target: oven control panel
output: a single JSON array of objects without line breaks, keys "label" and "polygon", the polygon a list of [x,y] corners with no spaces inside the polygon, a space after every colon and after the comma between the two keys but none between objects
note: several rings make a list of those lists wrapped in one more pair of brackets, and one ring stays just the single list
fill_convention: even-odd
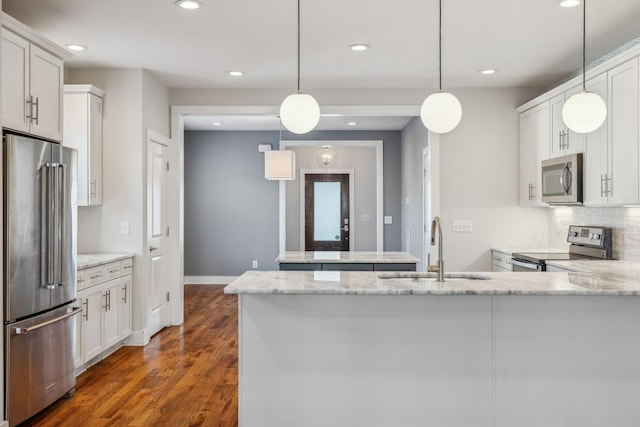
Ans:
[{"label": "oven control panel", "polygon": [[567,242],[574,244],[600,248],[604,248],[610,244],[611,234],[611,228],[604,227],[578,226],[572,225],[569,228]]}]

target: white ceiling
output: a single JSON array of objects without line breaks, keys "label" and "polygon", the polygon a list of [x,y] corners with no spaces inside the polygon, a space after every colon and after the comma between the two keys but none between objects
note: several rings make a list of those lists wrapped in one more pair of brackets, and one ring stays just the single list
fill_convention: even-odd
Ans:
[{"label": "white ceiling", "polygon": [[[296,0],[200,0],[205,6],[196,12],[177,8],[172,0],[2,0],[3,10],[58,44],[79,43],[90,48],[68,60],[68,67],[125,67],[149,69],[169,88],[290,88],[296,89]],[[301,90],[313,93],[313,88],[433,88],[437,86],[438,0],[301,0]],[[567,9],[559,7],[558,0],[443,0],[443,87],[549,87],[581,66],[582,15],[580,7]],[[599,58],[640,35],[640,0],[588,0],[587,5],[587,61]],[[373,47],[367,52],[353,53],[347,46],[365,42]],[[485,68],[498,68],[496,75],[483,76],[478,71]],[[242,70],[246,75],[233,79],[225,73],[230,70]]]}]

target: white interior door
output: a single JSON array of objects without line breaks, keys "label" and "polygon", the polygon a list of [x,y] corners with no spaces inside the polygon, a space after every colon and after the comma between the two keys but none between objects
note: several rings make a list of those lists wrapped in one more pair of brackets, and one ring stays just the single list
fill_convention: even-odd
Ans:
[{"label": "white interior door", "polygon": [[150,261],[150,277],[151,311],[149,326],[151,336],[169,324],[169,293],[167,251],[167,214],[166,203],[167,195],[168,151],[169,139],[147,130],[147,224],[148,246]]}]

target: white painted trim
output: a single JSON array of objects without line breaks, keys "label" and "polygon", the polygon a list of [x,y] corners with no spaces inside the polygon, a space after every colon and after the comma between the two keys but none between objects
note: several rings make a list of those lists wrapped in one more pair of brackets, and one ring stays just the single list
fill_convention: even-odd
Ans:
[{"label": "white painted trim", "polygon": [[227,285],[229,284],[239,276],[185,276],[183,281],[184,285],[192,284],[196,284],[200,285],[204,284],[209,285]]},{"label": "white painted trim", "polygon": [[[310,147],[327,145],[340,146],[365,147],[372,147],[376,149],[376,251],[384,251],[384,194],[383,153],[383,140],[323,140],[281,140],[281,149],[286,149],[286,147]],[[284,227],[282,226],[283,220],[283,208],[286,212],[286,185],[281,181],[279,197],[281,202],[280,221],[280,253],[286,252],[286,217]]]},{"label": "white painted trim", "polygon": [[301,169],[300,172],[300,250],[304,251],[306,246],[305,213],[305,204],[306,200],[305,189],[306,174],[349,174],[349,228],[349,251],[354,251],[356,231],[354,216],[355,206],[355,188],[354,179],[355,171],[352,169]]},{"label": "white painted trim", "polygon": [[9,427],[9,424],[7,420],[5,420],[0,423],[0,427]]},{"label": "white painted trim", "polygon": [[130,336],[124,340],[124,345],[131,346],[145,346],[150,342],[150,337],[146,328],[142,330],[134,330]]},{"label": "white painted trim", "polygon": [[428,141],[431,157],[431,171],[432,179],[431,183],[432,193],[431,204],[432,216],[440,216],[441,212],[440,211],[440,139],[439,135],[431,132],[429,132]]}]

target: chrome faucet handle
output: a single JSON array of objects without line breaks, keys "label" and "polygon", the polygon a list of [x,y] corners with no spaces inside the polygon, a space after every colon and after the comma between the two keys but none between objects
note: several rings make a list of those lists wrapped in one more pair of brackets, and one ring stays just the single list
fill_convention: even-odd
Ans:
[{"label": "chrome faucet handle", "polygon": [[428,265],[427,268],[427,272],[439,272],[439,267],[436,265]]}]

